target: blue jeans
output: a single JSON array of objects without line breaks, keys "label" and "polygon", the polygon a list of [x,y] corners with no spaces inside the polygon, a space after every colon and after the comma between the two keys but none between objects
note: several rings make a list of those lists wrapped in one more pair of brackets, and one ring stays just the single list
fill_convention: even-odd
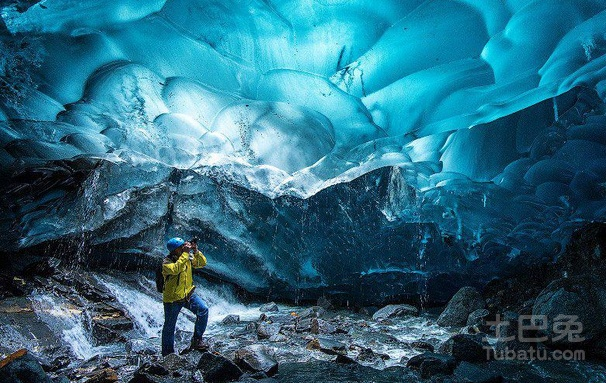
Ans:
[{"label": "blue jeans", "polygon": [[194,330],[194,339],[200,339],[206,330],[208,319],[208,308],[204,301],[201,298],[194,294],[189,301],[174,302],[168,303],[164,303],[164,309],[165,319],[162,334],[162,354],[163,356],[174,353],[174,347],[175,329],[178,316],[182,308],[186,308],[196,315],[196,320]]}]

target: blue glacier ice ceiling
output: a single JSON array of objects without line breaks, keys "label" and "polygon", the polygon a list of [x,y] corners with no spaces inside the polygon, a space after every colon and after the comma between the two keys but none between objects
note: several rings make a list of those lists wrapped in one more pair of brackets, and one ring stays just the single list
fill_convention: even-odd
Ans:
[{"label": "blue glacier ice ceiling", "polygon": [[207,0],[101,1],[45,0],[1,2],[0,79],[0,159],[2,179],[1,232],[5,252],[32,251],[75,253],[79,260],[124,267],[160,256],[164,239],[175,234],[202,236],[210,260],[208,273],[257,293],[289,297],[325,292],[374,301],[418,294],[437,300],[460,284],[475,283],[557,257],[573,229],[588,221],[606,220],[606,0],[586,0],[302,0]]}]

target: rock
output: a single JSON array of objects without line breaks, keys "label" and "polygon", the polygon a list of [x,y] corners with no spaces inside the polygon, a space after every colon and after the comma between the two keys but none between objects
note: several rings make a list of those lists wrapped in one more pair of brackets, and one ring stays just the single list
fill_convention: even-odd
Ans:
[{"label": "rock", "polygon": [[398,305],[389,305],[382,308],[373,314],[372,318],[376,321],[382,321],[388,318],[399,317],[404,317],[417,316],[419,312],[417,308],[413,306],[404,304]]},{"label": "rock", "polygon": [[312,318],[311,321],[310,332],[313,334],[333,334],[339,331],[337,327],[328,322],[318,318]]},{"label": "rock", "polygon": [[130,353],[148,355],[152,355],[157,354],[158,350],[156,346],[147,340],[141,339],[130,339],[125,343],[125,348],[126,352]]},{"label": "rock", "polygon": [[251,345],[236,351],[235,356],[235,363],[242,368],[250,371],[259,372],[259,371],[264,373],[268,376],[272,376],[278,371],[278,363],[270,354],[267,348],[260,345]]},{"label": "rock", "polygon": [[227,315],[221,322],[222,324],[227,325],[236,324],[240,322],[240,317],[239,315],[229,314],[231,315]]},{"label": "rock", "polygon": [[[161,365],[169,371],[173,371],[181,369],[193,368],[194,366],[185,358],[179,355],[175,354],[169,354],[162,359]],[[200,356],[202,355],[197,355]]]},{"label": "rock", "polygon": [[243,373],[239,367],[230,360],[221,355],[214,354],[207,352],[202,354],[196,367],[201,371],[205,381],[221,383],[235,380],[241,377]]},{"label": "rock", "polygon": [[[520,342],[519,325],[519,316],[517,313],[510,311],[506,311],[500,319],[500,323],[495,328],[495,332],[497,336],[497,340],[495,346],[496,357],[503,358],[509,350],[518,351],[524,350],[528,351],[532,348],[535,350],[539,349],[542,350],[546,347],[542,343],[536,342]],[[526,337],[535,337],[537,336],[536,332],[529,333],[525,331],[522,335]]]},{"label": "rock", "polygon": [[490,316],[489,310],[485,309],[477,309],[470,313],[467,319],[466,326],[470,326],[477,327],[480,331],[484,332],[488,331],[488,327],[486,323]]},{"label": "rock", "polygon": [[496,373],[487,370],[467,362],[463,362],[458,365],[454,371],[454,376],[457,380],[457,383],[501,383],[503,380],[502,376]]},{"label": "rock", "polygon": [[58,269],[61,263],[60,259],[52,257],[44,257],[44,258],[27,266],[23,271],[25,275],[31,276],[35,276],[50,277],[58,273]]},{"label": "rock", "polygon": [[427,352],[422,354],[414,356],[407,362],[406,366],[414,370],[418,370],[423,378],[427,378],[439,374],[449,375],[453,372],[457,363],[456,359],[449,355],[444,355]]},{"label": "rock", "polygon": [[315,338],[307,343],[306,348],[309,350],[318,350],[324,353],[331,355],[345,354],[345,345],[337,341],[325,338]]},{"label": "rock", "polygon": [[385,367],[384,359],[385,360],[389,359],[389,356],[375,353],[371,348],[364,349],[357,355],[355,360],[359,363],[363,365],[370,366],[374,368],[378,368],[380,369]]},{"label": "rock", "polygon": [[334,307],[331,301],[324,296],[320,296],[322,297],[319,297],[317,302],[317,306],[321,307],[327,310],[330,310],[334,308]]},{"label": "rock", "polygon": [[437,324],[444,327],[461,327],[465,325],[470,314],[476,310],[485,308],[485,303],[480,294],[474,287],[463,287],[454,295],[438,319]]},{"label": "rock", "polygon": [[98,370],[89,376],[87,378],[84,382],[87,383],[108,383],[117,382],[119,379],[116,371],[111,368],[103,368],[105,369]]},{"label": "rock", "polygon": [[338,363],[327,361],[312,360],[302,363],[285,363],[280,365],[280,371],[274,378],[281,383],[324,382],[322,383],[353,382],[371,382],[382,383],[403,382],[412,383],[420,381],[417,373],[407,368],[398,366],[386,368],[382,370],[378,370],[371,367],[363,366],[356,363],[352,364]]},{"label": "rock", "polygon": [[92,334],[96,341],[100,344],[114,343],[124,341],[124,332],[132,330],[134,327],[132,320],[126,316],[123,310],[117,308],[104,303],[96,303],[92,310],[94,314],[91,319]]},{"label": "rock", "polygon": [[458,361],[465,361],[475,363],[485,362],[491,359],[493,355],[493,350],[492,348],[485,338],[485,334],[470,335],[464,334],[456,334],[444,342],[438,349],[439,353],[453,356]]},{"label": "rock", "polygon": [[418,351],[423,351],[434,352],[435,347],[431,344],[423,341],[416,341],[411,343],[410,342],[410,347]]},{"label": "rock", "polygon": [[458,333],[461,334],[468,334],[472,335],[480,333],[480,331],[477,327],[473,326],[465,326],[460,329]]},{"label": "rock", "polygon": [[279,310],[279,308],[276,303],[272,302],[264,304],[258,309],[262,312],[278,312]]},{"label": "rock", "polygon": [[133,377],[128,383],[162,383],[169,382],[170,371],[163,366],[159,364],[153,363],[145,363],[136,371]]},{"label": "rock", "polygon": [[271,336],[268,340],[273,343],[284,342],[288,341],[288,337],[282,334],[278,334]]},{"label": "rock", "polygon": [[338,354],[335,360],[336,363],[347,364],[356,364],[357,362],[353,359],[347,356],[348,355]]},{"label": "rock", "polygon": [[26,350],[22,349],[12,354],[0,361],[0,382],[15,383],[54,383],[47,375],[38,361]]},{"label": "rock", "polygon": [[317,306],[313,306],[306,309],[299,313],[298,317],[301,319],[312,318],[317,318],[321,317],[325,314],[326,310],[324,308]]},{"label": "rock", "polygon": [[270,338],[275,335],[276,335],[280,332],[282,325],[273,323],[271,324],[266,323],[262,323],[257,327],[256,332],[259,339],[266,339]]},{"label": "rock", "polygon": [[306,318],[298,320],[297,321],[295,327],[295,331],[299,333],[310,332],[311,332],[312,326],[312,319],[310,318]]},{"label": "rock", "polygon": [[0,299],[2,299],[10,297],[23,296],[27,293],[28,287],[26,283],[23,279],[17,277],[6,275],[0,275]]},{"label": "rock", "polygon": [[59,356],[52,360],[53,361],[49,364],[47,368],[43,366],[47,372],[54,372],[61,369],[66,367],[71,363],[71,359],[69,356],[63,355]]},{"label": "rock", "polygon": [[359,310],[360,314],[371,316],[378,311],[379,308],[375,306],[366,306],[368,307],[363,307]]},{"label": "rock", "polygon": [[[532,310],[534,316],[544,316],[547,320],[547,325],[539,331],[539,335],[547,337],[546,344],[559,347],[578,348],[590,346],[597,340],[606,336],[606,287],[602,278],[592,275],[583,275],[561,279],[551,282],[537,297]],[[561,326],[567,322],[571,325],[569,333],[563,333],[558,328],[558,322]]]}]

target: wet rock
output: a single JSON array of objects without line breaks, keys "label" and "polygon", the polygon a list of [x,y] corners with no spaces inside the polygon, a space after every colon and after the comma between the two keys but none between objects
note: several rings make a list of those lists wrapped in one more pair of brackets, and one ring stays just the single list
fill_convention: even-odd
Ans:
[{"label": "wet rock", "polygon": [[310,325],[310,332],[313,334],[333,334],[338,332],[338,328],[330,323],[321,319],[317,318],[312,318]]},{"label": "wet rock", "polygon": [[312,306],[300,312],[298,316],[300,319],[313,318],[317,318],[321,317],[325,314],[326,310],[324,308],[317,306]]},{"label": "wet rock", "polygon": [[493,350],[492,348],[485,338],[485,334],[470,335],[464,334],[457,334],[445,341],[438,349],[439,353],[453,356],[458,361],[465,361],[475,363],[485,362],[491,359],[493,355]]},{"label": "wet rock", "polygon": [[262,312],[278,312],[279,310],[278,306],[275,302],[272,302],[264,304],[258,309]]},{"label": "wet rock", "polygon": [[[558,347],[578,348],[592,345],[597,340],[606,335],[606,287],[602,278],[592,275],[584,275],[560,279],[553,282],[546,287],[536,299],[532,312],[534,316],[543,316],[547,318],[547,326],[539,331],[540,335],[547,337],[546,343]],[[571,324],[570,331],[563,336],[559,328],[567,323]]]},{"label": "wet rock", "polygon": [[472,326],[478,328],[482,332],[488,331],[489,327],[486,322],[488,321],[490,313],[487,309],[478,309],[470,313],[467,319],[466,326]]},{"label": "wet rock", "polygon": [[539,335],[534,331],[524,331],[520,334],[519,329],[519,316],[516,312],[507,311],[499,318],[499,322],[495,327],[495,332],[497,339],[495,346],[495,352],[497,356],[504,355],[511,350],[518,352],[524,350],[529,351],[531,348],[535,350],[539,349],[542,350],[546,348],[542,343],[536,342],[524,342],[520,341],[520,335],[529,339],[531,337],[535,338]]},{"label": "wet rock", "polygon": [[477,334],[481,332],[476,326],[465,326],[460,329],[458,333],[461,334],[468,334],[472,335]]},{"label": "wet rock", "polygon": [[273,343],[284,342],[288,341],[288,337],[282,334],[278,334],[271,336],[268,340]]},{"label": "wet rock", "polygon": [[382,308],[373,314],[372,318],[376,321],[381,321],[385,320],[389,318],[398,317],[403,317],[418,316],[418,309],[414,306],[403,304],[398,305],[389,305]]},{"label": "wet rock", "polygon": [[279,372],[274,378],[281,383],[322,382],[365,382],[384,383],[405,382],[410,383],[421,382],[418,376],[415,372],[403,367],[390,367],[383,370],[379,370],[369,367],[360,365],[356,363],[352,364],[347,364],[324,361],[312,360],[306,363],[289,363],[281,364]]},{"label": "wet rock", "polygon": [[161,365],[156,363],[146,363],[137,370],[132,378],[128,383],[164,383],[173,382],[170,375],[170,371]]},{"label": "wet rock", "polygon": [[115,298],[107,288],[98,282],[88,274],[83,271],[73,275],[63,275],[59,274],[52,277],[55,279],[59,277],[66,286],[72,286],[81,295],[92,302],[108,304],[107,303],[115,301]]},{"label": "wet rock", "polygon": [[133,324],[131,320],[125,317],[117,316],[98,315],[91,318],[92,331],[92,335],[99,344],[103,344],[114,343],[124,341],[124,337],[123,332],[131,330],[133,328]]},{"label": "wet rock", "polygon": [[303,319],[297,320],[295,327],[295,331],[299,333],[310,332],[311,332],[312,324],[312,319],[310,318],[307,318]]},{"label": "wet rock", "polygon": [[[170,371],[174,371],[176,370],[193,368],[195,366],[188,359],[179,355],[175,354],[169,354],[163,358],[160,364],[166,369]],[[198,359],[202,354],[198,352]],[[192,355],[194,359],[197,357]]]},{"label": "wet rock", "polygon": [[51,277],[59,272],[59,267],[61,263],[60,259],[52,257],[45,257],[40,260],[29,265],[23,270],[24,274],[30,276],[34,276]]},{"label": "wet rock", "polygon": [[230,360],[221,355],[218,355],[206,352],[202,354],[196,367],[201,371],[205,381],[221,383],[235,380],[241,377],[243,373],[239,367]]},{"label": "wet rock", "polygon": [[12,354],[0,361],[0,382],[21,383],[30,383],[34,382],[39,383],[54,383],[47,375],[38,361],[26,350],[22,349]]},{"label": "wet rock", "polygon": [[368,306],[366,307],[362,307],[359,311],[359,313],[364,315],[371,316],[379,310],[379,308],[375,306]]},{"label": "wet rock", "polygon": [[454,371],[454,376],[458,383],[501,383],[504,379],[498,374],[483,368],[477,366],[467,362],[461,362]]},{"label": "wet rock", "polygon": [[463,287],[454,295],[438,319],[437,324],[444,327],[461,327],[465,325],[470,314],[476,310],[481,309],[485,307],[485,303],[480,294],[474,287]]},{"label": "wet rock", "polygon": [[282,326],[281,324],[277,323],[262,323],[257,327],[256,332],[259,339],[267,339],[279,333]]},{"label": "wet rock", "polygon": [[363,365],[370,366],[374,368],[378,368],[380,369],[385,367],[384,359],[385,360],[389,359],[389,356],[375,353],[371,348],[365,348],[356,356],[355,360],[359,363]]},{"label": "wet rock", "polygon": [[0,299],[12,297],[24,296],[27,292],[27,286],[26,282],[22,279],[17,277],[6,275],[0,275]]},{"label": "wet rock", "polygon": [[269,376],[273,376],[278,370],[278,364],[267,348],[260,345],[251,345],[236,351],[234,362],[243,369],[256,372],[262,372]]},{"label": "wet rock", "polygon": [[117,382],[119,379],[116,371],[111,368],[107,368],[98,370],[93,373],[86,378],[85,383],[110,383]]},{"label": "wet rock", "polygon": [[71,363],[71,359],[69,356],[64,355],[60,356],[59,356],[54,359],[46,366],[42,365],[46,372],[54,372],[61,369],[66,367]]},{"label": "wet rock", "polygon": [[143,339],[130,339],[125,343],[125,348],[126,352],[130,353],[148,355],[155,355],[158,351],[158,347],[147,340]]},{"label": "wet rock", "polygon": [[324,296],[320,296],[322,297],[319,297],[317,302],[317,306],[324,308],[326,310],[330,310],[334,308],[334,306],[332,302],[327,298]]},{"label": "wet rock", "polygon": [[423,351],[434,352],[434,348],[435,349],[433,345],[427,342],[421,341],[410,342],[410,347],[418,351]]},{"label": "wet rock", "polygon": [[346,355],[340,354],[338,354],[335,360],[336,363],[347,364],[356,364],[357,362],[353,359]]},{"label": "wet rock", "polygon": [[331,355],[345,354],[345,345],[337,341],[325,338],[314,338],[307,343],[306,348],[309,350],[318,350],[324,353]]},{"label": "wet rock", "polygon": [[229,315],[227,315],[221,322],[222,324],[227,325],[236,324],[240,322],[240,317],[239,315],[231,314]]},{"label": "wet rock", "polygon": [[456,359],[449,355],[436,354],[431,352],[427,352],[422,354],[414,356],[407,362],[406,366],[414,370],[418,370],[423,378],[427,378],[439,374],[449,375],[453,372],[457,363]]}]

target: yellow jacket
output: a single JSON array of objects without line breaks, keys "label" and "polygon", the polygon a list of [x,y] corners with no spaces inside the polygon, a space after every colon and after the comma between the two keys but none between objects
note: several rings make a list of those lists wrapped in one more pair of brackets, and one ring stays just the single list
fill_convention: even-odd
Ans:
[{"label": "yellow jacket", "polygon": [[193,260],[189,260],[190,254],[187,252],[183,252],[178,259],[174,262],[168,258],[165,259],[162,266],[162,272],[165,282],[163,296],[163,302],[168,303],[183,300],[192,291],[194,287],[193,283],[192,268],[203,268],[207,263],[205,256],[198,250],[194,255]]}]

